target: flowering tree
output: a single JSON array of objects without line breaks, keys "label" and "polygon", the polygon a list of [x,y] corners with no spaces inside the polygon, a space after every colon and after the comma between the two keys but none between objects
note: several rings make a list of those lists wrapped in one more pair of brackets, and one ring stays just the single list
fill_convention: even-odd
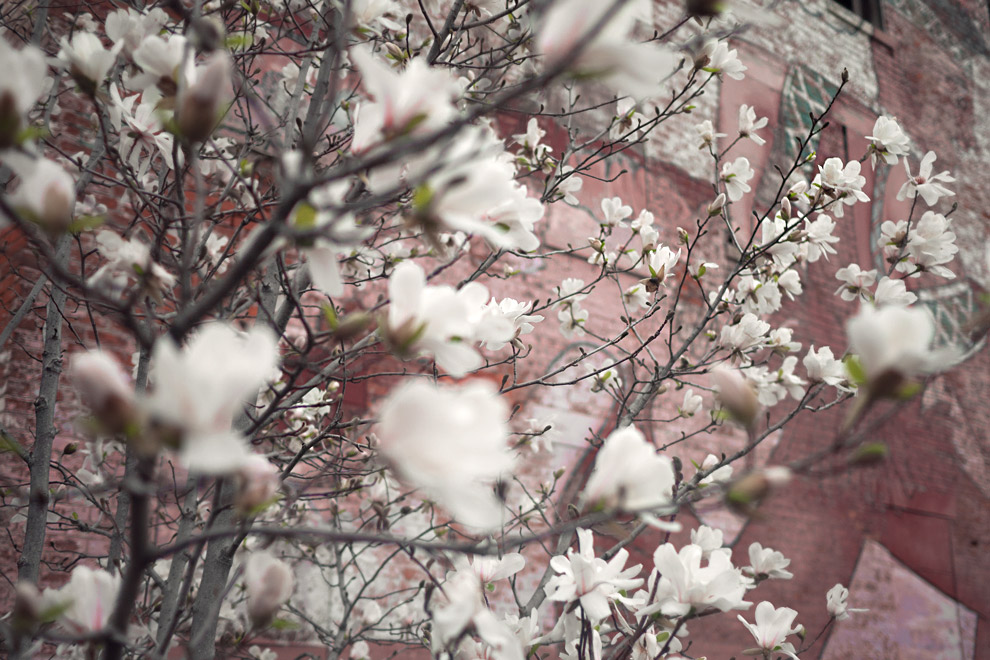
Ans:
[{"label": "flowering tree", "polygon": [[[573,223],[585,182],[613,182],[610,163],[683,126],[699,98],[723,77],[742,80],[747,69],[727,40],[761,15],[739,16],[693,1],[673,24],[656,24],[650,2],[499,0],[290,0],[280,3],[168,3],[144,10],[95,6],[92,14],[10,16],[0,55],[0,156],[9,182],[0,202],[2,221],[27,236],[45,274],[23,305],[49,289],[34,439],[5,436],[4,449],[25,459],[4,477],[23,482],[17,587],[2,633],[13,657],[162,657],[177,647],[199,660],[223,653],[264,659],[263,640],[308,640],[329,648],[332,657],[376,657],[419,649],[450,657],[658,658],[705,651],[705,641],[687,635],[691,620],[734,612],[754,638],[753,655],[798,657],[809,645],[792,609],[750,599],[763,581],[792,578],[784,555],[754,542],[747,567],[734,565],[721,531],[701,525],[680,548],[668,542],[683,510],[718,501],[747,516],[784,484],[821,464],[866,465],[884,453],[860,431],[877,406],[912,397],[927,379],[966,356],[932,348],[933,322],[906,285],[911,278],[949,278],[956,248],[950,218],[934,210],[954,182],[946,171],[933,175],[934,152],[913,164],[907,138],[893,118],[878,118],[868,153],[848,162],[811,150],[830,110],[814,115],[792,161],[780,163],[773,202],[741,218],[733,207],[751,196],[752,166],[737,145],[762,144],[768,121],[744,104],[736,127],[685,124],[711,163],[711,199],[688,228],[669,227],[617,195],[602,198],[590,226]],[[909,178],[897,197],[912,200],[910,217],[883,222],[879,243],[887,270],[842,267],[835,305],[851,305],[847,346],[802,349],[799,332],[774,325],[775,313],[803,292],[803,274],[831,258],[846,263],[835,230],[849,206],[867,202],[862,166],[905,165]],[[611,406],[598,433],[566,440],[585,448],[568,466],[546,465],[559,424],[531,416],[526,402],[567,387],[588,389]],[[739,467],[768,438],[794,418],[841,406],[849,412],[821,450],[790,465]],[[739,448],[686,466],[674,444],[711,433],[740,436]],[[77,401],[87,440],[54,455],[55,409]],[[46,562],[46,534],[65,529],[94,540],[67,563]],[[90,116],[85,151],[68,153],[60,132]],[[833,620],[849,617],[848,591],[838,585],[822,597]],[[652,565],[630,565],[630,549],[657,529],[666,540],[647,549]],[[678,441],[660,448],[646,432],[675,422],[685,429]],[[63,310],[71,308],[89,325],[65,336]],[[353,391],[386,392],[368,408],[348,402]],[[126,345],[100,350],[110,327],[126,334]],[[72,391],[60,391],[61,354],[66,353]],[[65,586],[39,590],[39,578]]]}]

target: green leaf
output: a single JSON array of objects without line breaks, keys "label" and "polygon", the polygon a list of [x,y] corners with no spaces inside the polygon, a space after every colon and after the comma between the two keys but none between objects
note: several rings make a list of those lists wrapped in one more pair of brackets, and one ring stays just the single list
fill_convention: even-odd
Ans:
[{"label": "green leaf", "polygon": [[317,212],[316,208],[305,202],[298,204],[293,215],[293,225],[300,230],[309,230],[316,227]]},{"label": "green leaf", "polygon": [[81,216],[75,219],[68,225],[67,230],[71,233],[75,235],[81,234],[85,231],[94,229],[103,225],[106,221],[106,217],[95,215],[89,215],[85,216]]},{"label": "green leaf", "polygon": [[862,365],[857,356],[853,355],[848,355],[843,361],[844,364],[852,382],[858,385],[866,384],[867,380],[866,373]]},{"label": "green leaf", "polygon": [[0,453],[6,453],[11,452],[16,454],[21,457],[27,456],[26,453],[22,447],[10,436],[4,432],[0,432]]},{"label": "green leaf", "polygon": [[271,628],[278,630],[295,630],[299,628],[298,624],[292,621],[286,619],[276,618],[271,622]]},{"label": "green leaf", "polygon": [[322,306],[323,314],[331,330],[336,330],[340,324],[339,318],[336,313],[334,307],[324,302]]}]

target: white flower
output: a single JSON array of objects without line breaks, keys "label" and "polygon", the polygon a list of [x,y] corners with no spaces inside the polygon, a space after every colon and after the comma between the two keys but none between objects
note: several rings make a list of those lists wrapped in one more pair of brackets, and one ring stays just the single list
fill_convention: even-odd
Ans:
[{"label": "white flower", "polygon": [[550,565],[557,574],[549,580],[544,589],[550,601],[569,603],[576,601],[593,625],[609,616],[611,611],[609,600],[627,601],[619,590],[630,590],[642,584],[642,579],[634,578],[641,571],[641,564],[624,569],[628,556],[628,550],[620,549],[609,562],[595,556],[593,536],[590,530],[578,529],[579,552],[569,548],[566,557],[558,555],[551,558]]},{"label": "white flower", "polygon": [[576,206],[580,203],[575,194],[582,189],[583,179],[576,175],[573,167],[563,166],[556,181],[554,191],[555,199],[563,199],[564,202],[572,206]]},{"label": "white flower", "polygon": [[837,289],[835,293],[840,294],[843,300],[850,301],[860,298],[864,300],[870,300],[870,294],[868,290],[876,282],[877,272],[875,268],[868,271],[862,271],[856,263],[840,269],[836,273],[836,278],[845,283]]},{"label": "white flower", "polygon": [[701,53],[697,59],[699,67],[703,70],[720,75],[724,74],[736,80],[742,80],[747,67],[742,64],[738,57],[735,49],[730,50],[725,42],[712,39],[705,42]]},{"label": "white flower", "polygon": [[749,138],[758,145],[763,145],[767,142],[762,138],[754,132],[768,125],[768,118],[764,117],[757,119],[755,108],[745,104],[739,107],[738,126],[739,124],[738,132],[739,136]]},{"label": "white flower", "polygon": [[694,126],[700,140],[699,149],[703,149],[707,147],[711,148],[715,148],[717,138],[726,137],[726,134],[716,133],[711,120],[705,120]]},{"label": "white flower", "polygon": [[917,299],[916,295],[906,290],[906,286],[903,280],[889,278],[891,277],[884,276],[877,285],[873,298],[874,303],[878,306],[890,305],[905,306],[913,304]]},{"label": "white flower", "polygon": [[483,313],[479,326],[485,329],[485,336],[490,338],[482,340],[482,344],[493,350],[497,350],[505,346],[508,342],[516,340],[521,336],[532,333],[534,329],[534,324],[544,320],[543,316],[526,314],[532,306],[532,302],[521,303],[511,298],[506,298],[501,301],[496,301],[493,297],[484,308]]},{"label": "white flower", "polygon": [[752,577],[760,579],[793,579],[793,574],[788,571],[784,570],[792,562],[780,552],[769,548],[764,548],[759,542],[755,542],[750,545],[748,550],[750,566],[742,569]]},{"label": "white flower", "polygon": [[840,202],[830,207],[836,217],[843,217],[843,205],[854,205],[857,201],[867,202],[870,198],[861,190],[866,183],[865,177],[860,174],[862,165],[857,161],[850,161],[844,166],[841,159],[832,157],[826,160],[819,168],[819,173],[813,181],[813,185],[819,188],[828,199],[827,205],[834,201]]},{"label": "white flower", "polygon": [[951,230],[951,220],[940,214],[927,210],[907,236],[906,257],[898,262],[896,267],[898,271],[907,273],[913,277],[918,277],[921,272],[931,272],[937,275],[951,279],[955,277],[954,273],[943,265],[952,261],[959,248],[955,245],[956,235]]},{"label": "white flower", "polygon": [[135,421],[135,396],[133,386],[117,361],[102,351],[89,351],[73,355],[70,365],[69,375],[83,402],[106,428],[115,433],[127,432],[128,426]]},{"label": "white flower", "polygon": [[591,375],[591,392],[609,391],[618,392],[622,386],[622,381],[615,368],[602,368],[588,362],[584,362],[583,367],[588,374]]},{"label": "white flower", "polygon": [[651,277],[646,281],[648,284],[648,291],[655,291],[657,287],[664,285],[666,280],[673,272],[679,261],[681,254],[681,249],[678,249],[676,253],[666,246],[662,245],[650,253],[647,259],[647,264]]},{"label": "white flower", "polygon": [[856,613],[870,611],[867,609],[848,608],[847,603],[849,592],[842,584],[836,584],[826,594],[828,613],[839,622],[849,618],[850,613]]},{"label": "white flower", "polygon": [[11,153],[5,155],[4,160],[13,172],[18,175],[20,182],[16,191],[10,196],[9,201],[13,207],[50,232],[58,233],[66,230],[71,222],[76,198],[75,181],[64,169],[52,161],[42,158],[35,159]]},{"label": "white flower", "polygon": [[[719,467],[697,482],[702,485],[721,483],[726,483],[731,479],[734,469],[731,465],[724,465]],[[721,463],[721,459],[713,454],[708,454],[700,466],[699,471],[704,470],[711,470]]]},{"label": "white flower", "polygon": [[502,506],[492,490],[494,482],[511,471],[516,460],[506,444],[509,431],[507,406],[489,383],[474,381],[460,387],[434,387],[421,380],[401,386],[391,393],[382,407],[378,426],[379,450],[398,475],[449,511],[459,521],[478,528],[493,529],[500,524]]},{"label": "white flower", "polygon": [[100,267],[90,279],[90,284],[96,286],[112,284],[114,288],[121,289],[132,281],[143,281],[150,292],[160,294],[172,288],[175,283],[175,277],[151,259],[150,248],[138,239],[125,239],[110,230],[100,230],[95,236],[100,254],[107,259],[107,263]]},{"label": "white flower", "polygon": [[362,76],[362,84],[375,101],[361,104],[354,120],[354,134],[351,146],[353,152],[360,153],[381,142],[407,135],[420,135],[445,125],[457,113],[452,102],[459,92],[456,82],[446,70],[430,67],[423,58],[412,58],[402,72],[396,72],[383,63],[367,47],[355,47],[350,50],[350,57]]},{"label": "white flower", "polygon": [[839,242],[839,237],[833,235],[836,223],[830,216],[819,213],[814,221],[805,220],[805,231],[807,243],[807,261],[814,264],[821,256],[828,260],[828,255],[837,253],[831,244]]},{"label": "white flower", "polygon": [[188,140],[194,142],[205,142],[213,132],[222,116],[224,100],[228,96],[231,83],[232,60],[226,52],[215,52],[201,65],[192,70],[184,87],[180,87],[177,99],[175,119],[181,135]]},{"label": "white flower", "polygon": [[601,206],[603,218],[600,224],[607,227],[614,227],[623,224],[623,221],[632,214],[632,208],[623,204],[621,198],[616,197],[606,198],[601,200]]},{"label": "white flower", "polygon": [[724,163],[722,167],[720,180],[725,184],[725,191],[731,201],[734,202],[739,201],[745,194],[750,192],[751,188],[748,183],[753,177],[755,173],[751,167],[747,158],[743,157],[738,157],[733,161]]},{"label": "white flower", "polygon": [[246,562],[245,573],[245,584],[247,596],[247,613],[254,627],[262,627],[268,624],[274,615],[290,598],[294,589],[293,573],[289,565],[265,551],[253,552]]},{"label": "white flower", "polygon": [[138,48],[147,39],[157,35],[168,21],[168,15],[161,9],[156,7],[144,14],[132,8],[128,7],[112,12],[107,15],[105,26],[107,36],[116,44],[120,44],[124,53],[129,54]]},{"label": "white flower", "polygon": [[558,312],[558,319],[560,323],[560,331],[564,336],[569,338],[575,335],[580,336],[584,334],[583,324],[589,319],[589,313],[580,306],[580,302],[588,295],[584,293],[578,293],[584,288],[585,284],[583,280],[575,278],[566,278],[554,291],[559,300],[554,307]]},{"label": "white flower", "polygon": [[896,165],[898,156],[907,155],[910,140],[893,117],[879,116],[876,121],[872,130],[872,134],[865,137],[872,141],[869,148],[871,163],[874,169],[881,159],[890,165]]},{"label": "white flower", "polygon": [[[522,570],[525,566],[526,560],[520,553],[508,553],[501,557],[474,555],[469,562],[465,556],[458,556],[455,560],[455,566],[460,570],[467,569],[473,571],[482,585],[488,585],[499,580],[506,579]],[[454,574],[448,573],[448,579]]]},{"label": "white flower", "polygon": [[723,408],[736,420],[748,427],[754,423],[760,411],[760,402],[752,385],[739,370],[729,369],[720,365],[711,372],[712,383],[718,394],[719,401]]},{"label": "white flower", "polygon": [[45,89],[47,75],[47,66],[43,51],[33,46],[27,46],[20,50],[15,50],[6,39],[0,38],[0,69],[5,73],[0,79],[0,150],[11,146],[16,140],[21,129],[26,121],[27,115]]},{"label": "white flower", "polygon": [[786,637],[799,631],[800,627],[792,627],[794,620],[797,615],[796,611],[787,607],[775,608],[769,601],[763,601],[757,605],[755,612],[755,624],[748,623],[740,614],[738,618],[755,638],[760,649],[766,652],[779,652],[797,659],[793,645],[784,641]]},{"label": "white flower", "polygon": [[836,386],[846,381],[846,373],[845,368],[841,361],[835,359],[830,347],[824,346],[816,353],[812,344],[807,354],[803,359],[803,364],[807,372],[808,378],[813,382],[824,382],[829,385]]},{"label": "white flower", "polygon": [[44,609],[63,609],[58,616],[58,622],[73,634],[85,634],[100,631],[106,626],[114,607],[121,580],[119,575],[112,575],[106,571],[99,569],[95,570],[80,564],[73,569],[69,582],[59,590],[46,589],[42,598]]},{"label": "white flower", "polygon": [[936,154],[932,151],[928,151],[920,163],[918,175],[912,176],[907,159],[904,160],[905,169],[909,180],[904,183],[897,195],[897,200],[913,199],[919,194],[929,206],[934,205],[942,196],[954,196],[954,192],[944,187],[941,183],[951,183],[955,181],[954,177],[950,176],[948,170],[943,171],[937,174],[932,174],[933,164],[936,159]]},{"label": "white flower", "polygon": [[655,94],[660,81],[672,71],[676,62],[674,54],[654,43],[642,42],[631,35],[637,19],[650,10],[648,3],[638,0],[625,3],[596,33],[591,32],[612,7],[597,0],[572,0],[566,3],[554,3],[544,17],[535,45],[535,51],[543,56],[544,66],[549,69],[565,64],[570,72],[583,78],[593,77],[602,79],[614,89],[637,98],[644,98]]},{"label": "white flower", "polygon": [[[488,298],[488,290],[478,282],[470,283],[458,291],[447,285],[427,286],[423,270],[413,262],[405,261],[397,266],[389,279],[388,340],[401,355],[422,353],[434,356],[438,366],[455,376],[462,376],[482,365],[482,358],[472,344],[483,314],[484,303]],[[503,334],[500,339],[505,342],[512,338]]]},{"label": "white flower", "polygon": [[[582,503],[601,506],[607,509],[616,508],[635,513],[651,512],[662,515],[673,511],[672,502],[675,477],[672,460],[667,456],[658,454],[656,450],[634,426],[628,426],[611,433],[597,453],[594,469],[581,496]],[[651,516],[650,522],[659,523],[665,528],[671,528],[670,524],[662,523]]]},{"label": "white flower", "polygon": [[459,570],[449,576],[442,586],[441,595],[431,606],[433,635],[432,646],[435,655],[439,656],[440,652],[469,632],[475,632],[493,651],[491,657],[501,660],[524,660],[522,645],[510,627],[497,619],[485,604],[482,589],[478,576],[469,570]]},{"label": "white flower", "polygon": [[770,324],[759,319],[755,314],[747,313],[734,325],[722,327],[718,342],[720,346],[731,349],[735,352],[743,353],[764,345],[766,335],[770,328]]},{"label": "white flower", "polygon": [[629,97],[624,97],[618,100],[616,107],[617,114],[610,128],[609,135],[610,139],[618,141],[637,140],[641,138],[643,134],[641,127],[649,121],[640,113],[636,109],[635,101]]},{"label": "white flower", "polygon": [[268,381],[279,360],[276,338],[269,329],[257,326],[247,335],[241,334],[227,324],[214,322],[200,328],[181,349],[168,337],[161,338],[155,345],[153,355],[153,372],[154,390],[146,403],[155,421],[181,435],[179,457],[190,470],[207,474],[226,474],[238,470],[250,455],[242,435],[231,429],[232,418],[245,401],[255,399],[261,386]]},{"label": "white flower", "polygon": [[731,549],[716,549],[710,551],[707,566],[702,566],[704,551],[700,546],[693,544],[686,545],[678,552],[671,543],[666,543],[657,548],[653,556],[655,567],[646,585],[646,592],[656,591],[653,602],[638,610],[638,616],[659,612],[665,616],[682,616],[693,609],[700,613],[711,607],[724,612],[734,609],[746,609],[752,604],[744,600],[746,583],[741,573],[731,562]]},{"label": "white flower", "polygon": [[872,383],[889,373],[908,378],[931,373],[949,367],[952,361],[945,351],[932,351],[931,346],[935,333],[934,322],[928,312],[922,309],[896,306],[889,306],[876,309],[870,305],[863,305],[858,314],[847,322],[850,351],[858,356],[868,382]]},{"label": "white flower", "polygon": [[622,295],[623,301],[626,306],[632,309],[645,308],[650,306],[649,296],[645,286],[642,284],[636,284],[627,289]]},{"label": "white flower", "polygon": [[702,549],[702,558],[707,560],[713,551],[720,549],[723,545],[723,534],[722,530],[703,525],[698,528],[691,530],[691,543],[698,546]]},{"label": "white flower", "polygon": [[73,34],[71,40],[63,36],[60,40],[60,48],[58,58],[87,93],[91,93],[101,86],[116,58],[116,47],[110,51],[106,50],[98,37],[94,33],[79,31]]},{"label": "white flower", "polygon": [[702,409],[703,399],[700,395],[696,395],[692,388],[686,388],[684,394],[683,403],[678,409],[679,415],[683,417],[692,417]]}]

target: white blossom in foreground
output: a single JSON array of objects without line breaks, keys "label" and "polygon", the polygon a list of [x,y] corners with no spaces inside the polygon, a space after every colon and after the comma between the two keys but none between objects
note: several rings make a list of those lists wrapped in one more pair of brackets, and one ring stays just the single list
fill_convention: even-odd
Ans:
[{"label": "white blossom in foreground", "polygon": [[294,589],[293,571],[289,565],[265,551],[253,552],[247,560],[244,574],[247,597],[247,611],[250,620],[255,627],[264,627],[270,622],[274,615],[290,598]]},{"label": "white blossom in foreground", "polygon": [[398,387],[391,393],[381,410],[377,433],[380,453],[400,478],[422,491],[424,496],[435,501],[461,522],[481,529],[495,529],[501,522],[502,506],[493,491],[494,482],[511,471],[516,460],[508,447],[508,408],[488,382],[471,382],[459,387],[436,387],[421,380]]},{"label": "white blossom in foreground", "polygon": [[619,592],[630,590],[642,584],[642,579],[636,578],[641,569],[641,564],[625,569],[628,552],[623,548],[608,562],[595,556],[593,535],[590,530],[578,529],[579,550],[568,549],[566,556],[554,556],[550,561],[550,565],[557,574],[543,587],[550,601],[569,603],[576,601],[593,625],[610,615],[610,601],[630,602]]},{"label": "white blossom in foreground", "polygon": [[9,198],[10,204],[27,218],[51,233],[59,233],[67,230],[72,220],[76,197],[74,178],[60,166],[51,160],[40,158],[35,159],[18,154],[9,153],[4,155],[4,161],[20,179],[17,189]]},{"label": "white blossom in foreground", "polygon": [[885,276],[878,282],[873,298],[874,304],[878,306],[892,305],[897,306],[907,306],[912,304],[917,301],[917,295],[911,292],[907,291],[904,281],[899,279],[895,279]]},{"label": "white blossom in foreground", "polygon": [[567,70],[582,78],[599,78],[616,90],[641,99],[655,94],[660,81],[674,69],[675,57],[671,52],[653,43],[640,41],[631,34],[637,20],[649,17],[649,4],[643,0],[627,2],[599,29],[595,30],[597,24],[604,19],[613,4],[590,0],[573,0],[566,3],[554,3],[546,14],[536,40],[535,50],[543,56],[544,67],[548,69],[566,64]]},{"label": "white blossom in foreground", "polygon": [[155,422],[169,434],[178,434],[179,458],[191,470],[207,474],[225,474],[238,471],[250,455],[244,437],[231,427],[234,416],[245,401],[254,400],[260,388],[269,380],[279,361],[276,337],[265,327],[256,327],[249,333],[243,334],[226,324],[217,322],[204,326],[193,335],[185,346],[180,348],[167,336],[156,342],[153,355],[153,391],[146,403]]},{"label": "white blossom in foreground", "polygon": [[112,612],[120,585],[120,576],[111,574],[101,569],[92,569],[86,566],[80,565],[73,569],[69,582],[59,590],[45,589],[42,599],[45,609],[61,609],[58,619],[59,624],[74,634],[94,633],[103,629],[106,625]]},{"label": "white blossom in foreground", "polygon": [[374,101],[361,104],[355,112],[354,133],[351,150],[360,153],[384,141],[407,135],[420,135],[445,125],[456,112],[452,102],[457,95],[457,85],[446,70],[430,67],[423,58],[415,58],[400,72],[394,71],[367,48],[357,47],[350,50],[350,56],[362,76],[362,84]]},{"label": "white blossom in foreground", "polygon": [[849,350],[857,356],[868,383],[879,384],[879,379],[894,376],[906,378],[929,374],[947,367],[952,361],[945,351],[933,351],[931,346],[935,333],[934,322],[929,313],[923,309],[894,306],[889,306],[877,309],[870,305],[863,305],[858,314],[847,322],[847,331],[850,345]]},{"label": "white blossom in foreground", "polygon": [[696,59],[696,67],[708,72],[718,74],[719,76],[726,75],[736,80],[742,80],[747,67],[743,65],[738,57],[736,49],[730,50],[726,42],[710,39],[704,43],[700,54]]},{"label": "white blossom in foreground", "polygon": [[948,170],[943,171],[937,174],[932,175],[933,165],[936,159],[936,154],[929,150],[920,162],[918,175],[912,176],[907,159],[904,160],[905,169],[909,180],[904,183],[897,195],[897,200],[914,199],[919,194],[928,206],[934,205],[941,197],[954,195],[955,193],[944,187],[941,183],[951,183],[955,181],[954,177],[950,176]]},{"label": "white blossom in foreground", "polygon": [[691,530],[691,543],[698,546],[702,549],[702,559],[708,560],[712,552],[723,547],[723,534],[722,530],[703,525],[698,528]]},{"label": "white blossom in foreground", "polygon": [[836,584],[826,593],[827,607],[828,613],[838,621],[842,621],[848,619],[851,613],[857,613],[869,611],[868,609],[848,608],[847,602],[850,591],[841,584]]},{"label": "white blossom in foreground", "polygon": [[783,640],[788,636],[799,632],[800,627],[792,627],[798,611],[786,607],[776,608],[769,601],[763,601],[757,605],[755,612],[755,624],[750,624],[741,615],[737,617],[754,637],[760,649],[765,653],[779,652],[796,659],[794,646],[790,643]]},{"label": "white blossom in foreground", "polygon": [[[616,508],[629,512],[645,514],[664,514],[673,512],[672,500],[675,477],[672,460],[667,456],[658,454],[655,447],[648,442],[640,431],[632,426],[627,426],[611,433],[597,454],[594,469],[582,494],[582,503],[603,507],[607,509]],[[661,521],[654,515],[647,515],[646,520],[659,527],[676,531],[681,525]]]},{"label": "white blossom in foreground", "polygon": [[134,388],[116,360],[101,351],[87,351],[73,356],[70,364],[69,375],[83,402],[106,429],[114,433],[125,433],[136,420],[136,408]]},{"label": "white blossom in foreground", "polygon": [[0,79],[0,150],[14,145],[17,141],[18,135],[26,122],[28,113],[37,101],[45,87],[47,68],[44,53],[34,46],[27,46],[20,50],[14,49],[6,39],[0,38],[0,69],[5,73]]},{"label": "white blossom in foreground", "polygon": [[108,51],[104,48],[100,38],[91,32],[77,31],[72,36],[71,41],[65,37],[60,38],[60,49],[58,55],[58,59],[69,71],[73,77],[86,93],[93,94],[96,90],[105,80],[110,69],[116,58],[116,49]]}]

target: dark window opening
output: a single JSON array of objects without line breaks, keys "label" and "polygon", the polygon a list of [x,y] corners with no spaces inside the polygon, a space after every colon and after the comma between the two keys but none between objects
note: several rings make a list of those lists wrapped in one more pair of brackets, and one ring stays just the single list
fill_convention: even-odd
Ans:
[{"label": "dark window opening", "polygon": [[834,0],[839,4],[879,29],[882,29],[882,18],[880,8],[880,0]]}]

